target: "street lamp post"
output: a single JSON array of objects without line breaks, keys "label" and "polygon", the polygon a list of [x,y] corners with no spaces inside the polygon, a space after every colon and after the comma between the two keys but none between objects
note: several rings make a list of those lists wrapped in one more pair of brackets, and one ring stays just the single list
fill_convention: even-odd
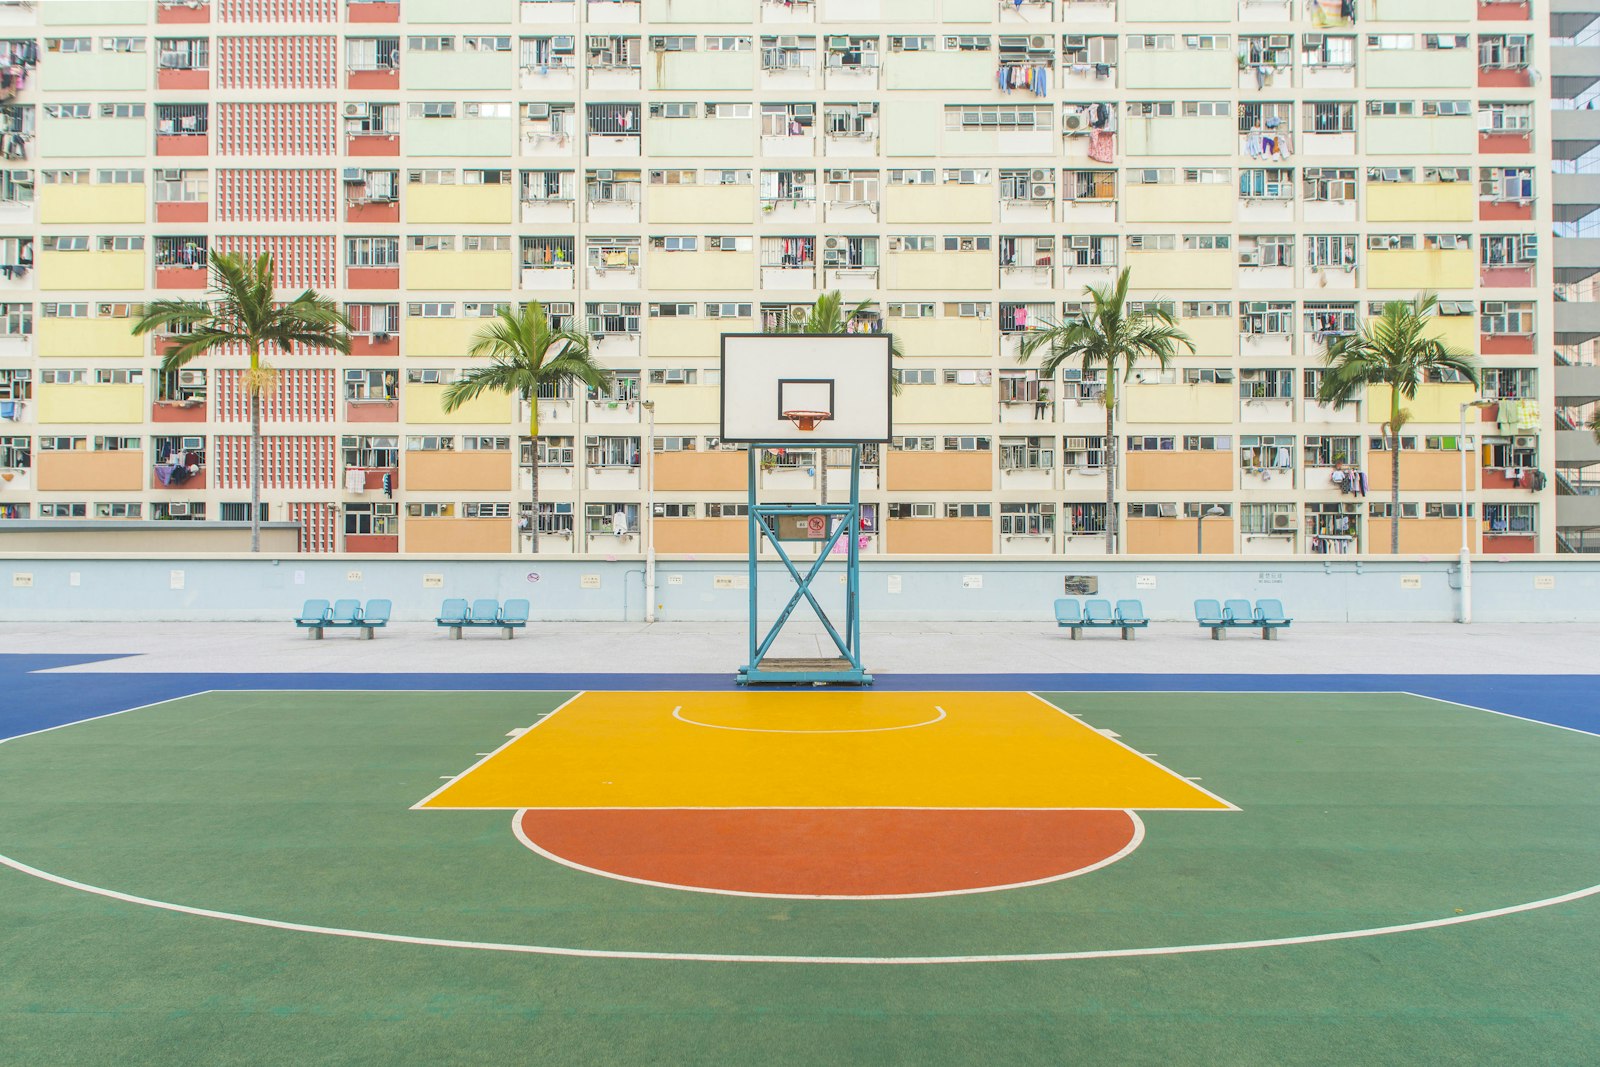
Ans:
[{"label": "street lamp post", "polygon": [[645,485],[645,511],[642,521],[645,544],[645,575],[646,621],[653,624],[656,620],[656,559],[655,555],[653,479],[654,471],[654,400],[646,400],[641,402],[646,414],[647,424],[646,437],[642,451],[643,457]]},{"label": "street lamp post", "polygon": [[1219,517],[1225,515],[1225,511],[1219,506],[1214,504],[1205,510],[1197,512],[1197,555],[1203,555],[1203,522],[1205,517]]},{"label": "street lamp post", "polygon": [[[1460,403],[1459,408],[1460,424],[1457,442],[1460,459],[1460,518],[1461,540],[1459,560],[1461,603],[1459,620],[1463,625],[1471,622],[1472,591],[1470,529],[1468,514],[1468,478],[1466,420],[1466,413],[1469,408],[1481,408],[1490,406],[1494,401],[1480,400]],[[1399,521],[1399,517],[1395,516],[1393,521]]]}]

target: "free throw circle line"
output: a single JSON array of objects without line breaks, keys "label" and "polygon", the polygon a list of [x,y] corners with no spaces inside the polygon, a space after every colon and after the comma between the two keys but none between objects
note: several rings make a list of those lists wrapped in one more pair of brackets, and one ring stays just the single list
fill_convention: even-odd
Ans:
[{"label": "free throw circle line", "polygon": [[160,901],[84,883],[36,868],[1,854],[0,865],[48,882],[101,897],[177,913],[282,930],[382,942],[548,956],[727,963],[858,965],[917,965],[1064,961],[1175,955],[1289,946],[1348,940],[1447,927],[1536,910],[1600,895],[1600,884],[1547,898],[1479,912],[1404,924],[1270,939],[1164,946],[1058,952],[976,955],[870,957],[699,953],[639,950],[610,950],[488,942],[403,935],[283,921]]},{"label": "free throw circle line", "polygon": [[935,704],[938,714],[933,718],[922,722],[893,726],[872,728],[802,730],[741,727],[706,723],[690,719],[682,715],[682,706],[675,706],[672,717],[686,724],[707,728],[743,732],[779,733],[786,734],[852,734],[874,732],[887,732],[929,726],[944,720],[947,716],[946,710]]}]

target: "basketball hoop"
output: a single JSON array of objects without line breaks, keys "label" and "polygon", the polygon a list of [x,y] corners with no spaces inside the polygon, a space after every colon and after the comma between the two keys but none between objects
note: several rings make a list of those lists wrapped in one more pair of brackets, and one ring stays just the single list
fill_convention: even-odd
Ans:
[{"label": "basketball hoop", "polygon": [[797,429],[803,432],[812,431],[819,422],[832,420],[832,412],[816,410],[800,410],[786,410],[782,412],[783,417],[793,423]]}]

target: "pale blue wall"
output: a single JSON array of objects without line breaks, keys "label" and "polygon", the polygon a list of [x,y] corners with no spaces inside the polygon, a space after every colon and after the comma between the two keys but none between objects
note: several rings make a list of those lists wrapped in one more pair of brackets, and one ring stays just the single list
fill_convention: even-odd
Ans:
[{"label": "pale blue wall", "polygon": [[[440,560],[345,557],[285,557],[276,565],[269,559],[14,559],[0,562],[0,620],[288,619],[307,597],[392,598],[398,619],[432,619],[443,597],[530,597],[538,619],[643,619],[643,575],[640,561],[514,560]],[[863,606],[868,620],[1037,620],[1046,625],[1066,574],[1097,576],[1104,598],[1139,597],[1153,619],[1191,621],[1194,598],[1278,596],[1293,616],[1304,621],[1449,622],[1456,611],[1453,561],[1131,561],[874,561],[863,565]],[[1479,622],[1600,621],[1600,561],[1545,560],[1476,563],[1474,613]],[[718,576],[744,576],[741,561],[663,561],[658,568],[660,620],[742,619],[748,598],[745,589],[716,587]],[[790,589],[778,563],[763,564],[763,603],[769,616],[781,606]],[[825,575],[822,598],[831,612],[842,602],[842,587]],[[424,587],[424,575],[443,574],[444,588]],[[12,575],[32,574],[32,587],[16,587]],[[1401,578],[1420,575],[1421,588],[1403,589]],[[599,575],[599,589],[582,588],[584,575]],[[1553,577],[1554,589],[1536,589],[1535,577]],[[888,593],[890,575],[899,575],[902,592]],[[183,571],[183,589],[171,588],[173,570]],[[982,588],[967,588],[963,579],[981,575]],[[1139,577],[1155,580],[1154,588],[1138,588]]]}]

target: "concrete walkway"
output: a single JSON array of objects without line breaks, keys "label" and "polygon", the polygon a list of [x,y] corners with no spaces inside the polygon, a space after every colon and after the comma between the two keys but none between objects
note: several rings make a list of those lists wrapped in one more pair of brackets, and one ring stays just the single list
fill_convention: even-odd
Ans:
[{"label": "concrete walkway", "polygon": [[[1154,624],[1133,642],[1120,641],[1114,631],[1089,634],[1074,643],[1064,631],[1036,623],[882,623],[865,627],[866,667],[878,673],[962,673],[1315,674],[1600,674],[1600,624],[1297,624],[1277,642],[1263,642],[1252,632],[1239,632],[1218,643],[1192,624]],[[500,640],[496,632],[471,633],[458,642],[427,623],[397,623],[370,642],[342,632],[314,642],[286,623],[257,623],[0,623],[0,649],[7,653],[127,656],[63,669],[84,672],[395,673],[564,672],[607,673],[733,673],[746,659],[746,636],[738,623],[535,623],[513,641]],[[815,627],[789,631],[775,655],[814,656],[831,652],[827,637]]]}]

